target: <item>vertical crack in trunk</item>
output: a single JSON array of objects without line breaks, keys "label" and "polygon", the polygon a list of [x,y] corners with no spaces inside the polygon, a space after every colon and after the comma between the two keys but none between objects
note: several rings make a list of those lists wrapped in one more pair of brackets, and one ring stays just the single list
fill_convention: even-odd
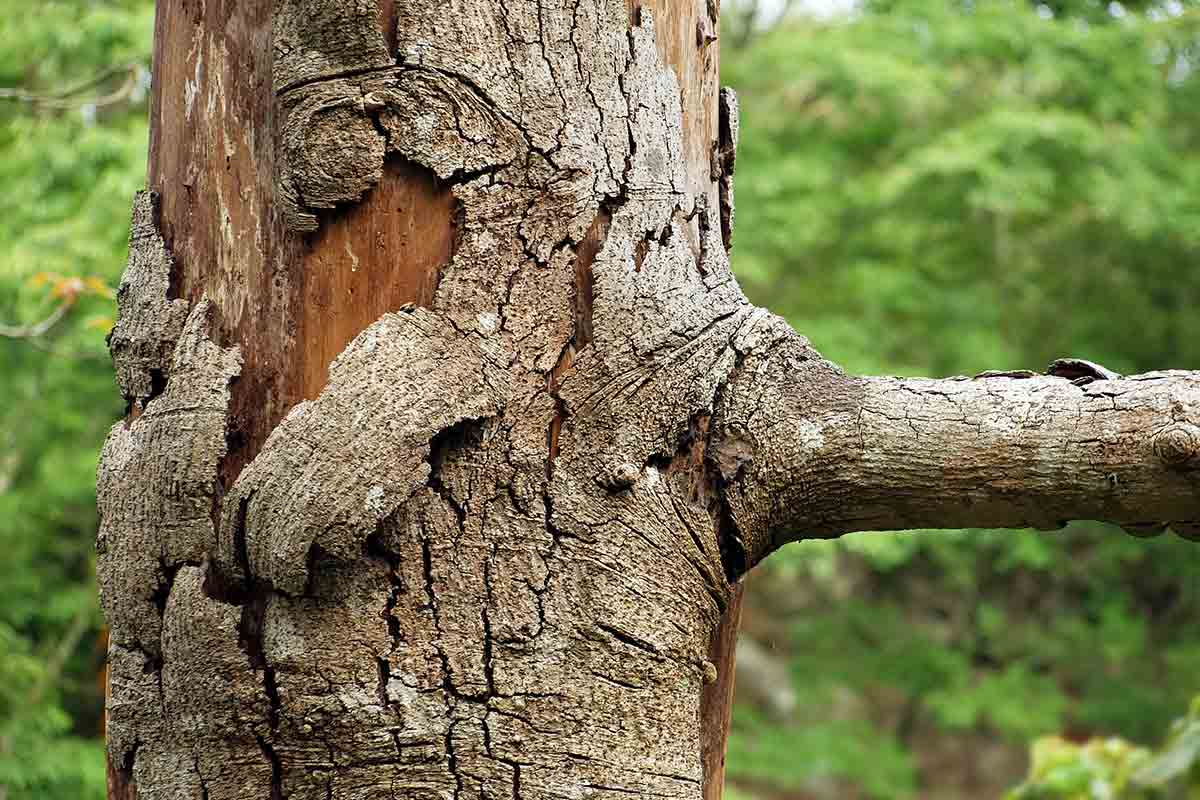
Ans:
[{"label": "vertical crack in trunk", "polygon": [[555,408],[547,434],[548,456],[546,463],[547,480],[552,478],[554,463],[559,451],[559,437],[568,412],[566,404],[558,394],[558,385],[562,378],[570,369],[577,354],[590,345],[593,339],[594,277],[591,266],[604,246],[612,220],[611,212],[602,206],[588,229],[582,241],[576,246],[573,273],[574,280],[571,294],[572,320],[572,334],[563,347],[558,360],[547,378],[548,391],[554,400]]},{"label": "vertical crack in trunk", "polygon": [[276,682],[275,670],[268,662],[263,643],[263,628],[268,600],[266,591],[252,591],[250,598],[241,607],[239,630],[239,644],[242,648],[252,669],[262,673],[262,689],[268,701],[268,724],[272,734],[278,730],[280,718],[280,699]]},{"label": "vertical crack in trunk", "polygon": [[270,765],[270,800],[286,800],[286,796],[283,791],[282,780],[282,766],[278,755],[268,740],[259,734],[256,738],[258,745],[264,757]]}]

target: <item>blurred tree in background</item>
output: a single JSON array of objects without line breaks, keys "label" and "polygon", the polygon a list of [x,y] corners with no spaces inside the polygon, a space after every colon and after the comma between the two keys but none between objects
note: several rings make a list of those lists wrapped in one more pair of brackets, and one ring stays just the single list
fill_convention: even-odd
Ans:
[{"label": "blurred tree in background", "polygon": [[[725,10],[722,71],[741,96],[743,133],[738,165],[734,266],[751,296],[786,316],[828,355],[853,371],[941,375],[1042,365],[1057,355],[1088,357],[1125,373],[1166,366],[1200,368],[1200,30],[1200,11],[1174,0],[1158,3],[877,0],[822,21],[795,16],[762,26],[785,8],[744,1]],[[1181,721],[1164,752],[1149,752],[1200,686],[1200,550],[1170,536],[1142,542],[1096,525],[1074,525],[1060,533],[942,532],[803,543],[778,556],[750,579],[728,774],[738,798],[997,797],[1015,783],[1012,798],[1157,797],[1158,788],[1131,778],[1156,763],[1172,781],[1194,769],[1200,723]],[[146,137],[145,83],[153,14],[150,0],[0,1],[0,237],[0,606],[0,798],[102,798],[103,635],[93,585],[94,463],[106,429],[122,413],[102,341],[125,252],[131,194],[143,184]],[[1082,743],[1095,735],[1133,742]],[[1027,771],[1029,741],[1040,739]]]},{"label": "blurred tree in background", "polygon": [[[110,425],[122,413],[103,339],[114,310],[109,295],[123,267],[132,193],[143,185],[146,150],[146,71],[153,16],[152,2],[0,1],[0,179],[0,425],[0,798],[103,798],[102,694],[103,643],[93,572],[95,527],[94,474],[98,449]],[[51,322],[42,336],[32,335],[40,322]]]}]

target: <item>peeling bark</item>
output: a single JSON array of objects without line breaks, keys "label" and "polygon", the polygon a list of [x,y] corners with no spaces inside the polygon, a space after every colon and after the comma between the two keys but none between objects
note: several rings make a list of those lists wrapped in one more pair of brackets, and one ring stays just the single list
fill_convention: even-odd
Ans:
[{"label": "peeling bark", "polygon": [[429,311],[414,309],[384,316],[361,333],[331,365],[328,385],[316,400],[294,406],[224,498],[221,525],[222,536],[216,555],[228,574],[243,579],[251,575],[288,594],[304,594],[314,550],[349,561],[359,556],[369,534],[430,480],[429,446],[440,433],[463,421],[494,416],[503,409],[510,393],[505,362],[494,342],[465,335]]},{"label": "peeling bark", "polygon": [[473,0],[465,4],[315,0],[213,0],[198,7],[159,4],[149,181],[162,200],[157,219],[140,196],[112,354],[131,413],[110,435],[99,466],[99,583],[112,632],[109,725],[110,797],[282,798],[720,797],[741,573],[795,531],[827,536],[861,526],[1042,523],[1046,513],[1104,512],[1123,522],[1193,520],[1193,377],[1105,380],[1081,387],[1061,378],[928,382],[847,378],[775,316],[746,302],[729,268],[737,98],[716,89],[715,5]]},{"label": "peeling bark", "polygon": [[97,491],[100,522],[97,544],[101,601],[111,628],[110,639],[119,645],[134,648],[153,658],[160,656],[161,614],[175,572],[184,564],[198,564],[215,549],[214,509],[217,465],[225,453],[225,423],[230,383],[241,370],[238,350],[221,348],[209,339],[211,304],[202,301],[193,308],[175,345],[165,390],[136,419],[113,426],[102,450]]},{"label": "peeling bark", "polygon": [[162,387],[165,382],[172,354],[188,313],[188,302],[170,297],[170,287],[174,263],[158,230],[156,218],[156,196],[150,192],[139,192],[134,199],[127,265],[118,288],[120,314],[108,339],[119,389],[132,409],[139,411]]}]

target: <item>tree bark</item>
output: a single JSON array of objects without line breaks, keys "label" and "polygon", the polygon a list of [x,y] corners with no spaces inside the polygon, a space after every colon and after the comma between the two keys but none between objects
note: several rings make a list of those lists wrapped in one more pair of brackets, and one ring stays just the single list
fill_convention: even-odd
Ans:
[{"label": "tree bark", "polygon": [[[1079,511],[1119,511],[1118,520],[1195,519],[1192,462],[1179,460],[1187,438],[1154,426],[1192,424],[1191,377],[1121,383],[1110,419],[1121,445],[1095,444],[1077,419],[1108,401],[1064,381],[915,383],[846,378],[777,318],[745,301],[728,267],[737,100],[718,89],[715,5],[532,0],[276,0],[160,3],[156,25],[149,192],[138,197],[111,352],[129,413],[107,439],[98,473],[100,591],[111,629],[108,722],[111,798],[720,797],[741,574],[796,529],[827,536],[862,525],[1024,524]],[[1109,501],[1073,484],[1112,472]],[[1170,466],[1138,462],[1147,431]],[[1041,395],[1055,398],[1034,427],[1030,409]],[[955,453],[970,467],[943,475]],[[1042,446],[1067,434],[1073,447]],[[998,423],[963,424],[966,413]]]},{"label": "tree bark", "polygon": [[367,797],[720,796],[739,590],[722,556],[721,522],[704,456],[704,422],[734,355],[722,343],[752,311],[729,275],[721,224],[727,219],[735,116],[720,120],[712,6],[471,2],[261,1],[160,4],[157,14],[149,191],[139,197],[111,349],[129,415],[111,431],[99,468],[99,580],[111,631],[109,721],[110,797]]},{"label": "tree bark", "polygon": [[828,538],[855,531],[969,527],[1058,529],[1074,518],[1114,522],[1135,535],[1155,535],[1169,528],[1188,539],[1200,536],[1200,373],[1170,371],[1078,383],[1063,377],[1001,372],[939,380],[850,377],[819,357],[803,340],[795,337],[747,358],[726,388],[714,427],[713,456],[726,487],[724,497],[743,539],[747,563],[754,564],[784,543],[803,538]]}]

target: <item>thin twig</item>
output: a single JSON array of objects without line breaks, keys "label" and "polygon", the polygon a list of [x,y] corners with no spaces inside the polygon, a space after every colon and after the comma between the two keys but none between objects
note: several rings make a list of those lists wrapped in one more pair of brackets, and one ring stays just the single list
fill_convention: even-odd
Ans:
[{"label": "thin twig", "polygon": [[64,301],[57,306],[52,313],[39,322],[25,326],[15,326],[0,324],[0,336],[11,338],[26,339],[41,337],[60,321],[74,303],[69,301]]},{"label": "thin twig", "polygon": [[[53,108],[70,108],[88,105],[100,107],[117,103],[127,99],[137,86],[139,65],[134,63],[119,67],[111,68],[93,77],[58,92],[40,93],[17,88],[0,88],[0,99],[5,99]],[[79,98],[74,96],[81,92],[99,85],[123,72],[127,77],[117,89],[107,94],[92,98]]]}]

